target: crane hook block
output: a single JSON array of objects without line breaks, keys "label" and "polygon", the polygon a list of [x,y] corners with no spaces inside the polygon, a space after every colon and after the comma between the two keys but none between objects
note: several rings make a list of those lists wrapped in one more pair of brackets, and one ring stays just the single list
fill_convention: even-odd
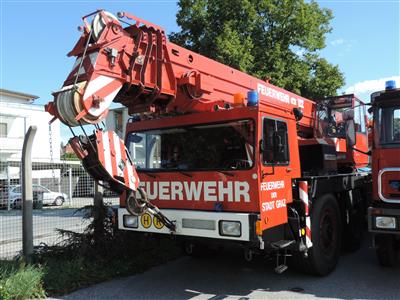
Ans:
[{"label": "crane hook block", "polygon": [[103,185],[115,192],[120,193],[127,191],[137,191],[139,184],[139,178],[134,165],[128,151],[125,146],[123,141],[119,138],[115,132],[109,131],[96,130],[91,136],[74,136],[69,142],[75,153],[81,160],[84,168],[95,180],[102,181]]}]

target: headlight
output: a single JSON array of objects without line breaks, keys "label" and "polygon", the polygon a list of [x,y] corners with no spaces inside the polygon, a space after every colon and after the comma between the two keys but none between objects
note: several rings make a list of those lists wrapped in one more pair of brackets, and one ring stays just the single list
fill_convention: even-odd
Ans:
[{"label": "headlight", "polygon": [[220,235],[225,236],[241,237],[241,223],[238,221],[225,221],[223,220],[219,222],[219,231]]},{"label": "headlight", "polygon": [[124,227],[131,228],[138,228],[138,217],[136,216],[128,215],[124,215],[123,218],[123,223]]},{"label": "headlight", "polygon": [[378,216],[375,218],[375,222],[376,228],[385,229],[396,229],[396,218],[394,217],[381,216]]}]

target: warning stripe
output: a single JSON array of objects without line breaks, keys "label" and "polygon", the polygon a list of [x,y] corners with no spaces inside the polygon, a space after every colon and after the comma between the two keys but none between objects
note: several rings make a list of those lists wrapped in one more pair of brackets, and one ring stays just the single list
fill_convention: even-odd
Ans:
[{"label": "warning stripe", "polygon": [[127,166],[128,177],[129,187],[132,189],[136,190],[136,184],[135,186],[136,179],[135,177],[134,170],[133,166],[129,163],[128,168]]},{"label": "warning stripe", "polygon": [[336,151],[339,152],[340,152],[340,146],[338,138],[333,138],[333,143],[334,141]]},{"label": "warning stripe", "polygon": [[87,107],[89,114],[96,117],[100,116],[104,111],[108,109],[114,99],[122,87],[122,83],[117,79],[110,77],[101,75],[93,79],[89,82],[86,88],[83,99],[84,99],[84,103],[90,103],[94,96],[102,99],[97,107],[93,106]]},{"label": "warning stripe", "polygon": [[308,182],[306,181],[299,181],[299,196],[302,201],[304,205],[306,220],[306,244],[307,248],[313,247],[312,246],[312,240],[311,223],[311,219],[309,213],[309,207],[308,186]]},{"label": "warning stripe", "polygon": [[124,167],[123,172],[124,182],[128,187],[132,189],[132,185],[130,180],[129,179],[129,168],[130,166],[128,160],[127,162],[127,158],[124,144],[122,140],[121,139],[119,140],[120,144],[120,149],[122,149],[121,153],[121,157],[124,163]]},{"label": "warning stripe", "polygon": [[85,90],[84,96],[83,98],[85,102],[89,97],[90,97],[105,87],[112,82],[116,80],[115,78],[107,76],[101,75],[100,75],[90,81],[89,82]]},{"label": "warning stripe", "polygon": [[114,141],[114,134],[112,131],[108,131],[108,136],[110,143],[111,161],[112,173],[113,177],[118,174],[117,171],[116,155],[116,151]]},{"label": "warning stripe", "polygon": [[111,175],[113,174],[112,170],[111,159],[111,151],[109,142],[108,133],[106,132],[102,132],[102,136],[104,153],[104,165],[108,173]]},{"label": "warning stripe", "polygon": [[345,152],[347,151],[346,146],[346,141],[343,139],[337,138],[333,138],[333,143],[334,141],[335,147],[337,152]]},{"label": "warning stripe", "polygon": [[121,153],[120,140],[118,136],[114,133],[113,134],[113,138],[115,153],[115,161],[117,173],[116,173],[117,175],[122,177],[123,175],[123,167],[121,163]]},{"label": "warning stripe", "polygon": [[[134,165],[130,162],[129,155],[123,141],[117,136],[117,134],[111,131],[104,132],[99,130],[96,134],[98,142],[98,155],[100,162],[104,167],[109,175],[115,180],[126,186],[128,188],[132,190],[136,190],[139,185],[139,179],[136,171]],[[122,181],[117,179],[115,176],[119,176],[125,179]]]},{"label": "warning stripe", "polygon": [[100,163],[104,166],[105,166],[104,147],[103,139],[103,135],[101,131],[96,131],[96,139],[98,156]]}]

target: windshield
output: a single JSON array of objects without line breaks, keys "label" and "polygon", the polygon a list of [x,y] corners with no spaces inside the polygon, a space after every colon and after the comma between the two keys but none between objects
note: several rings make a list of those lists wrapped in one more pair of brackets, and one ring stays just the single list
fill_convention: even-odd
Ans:
[{"label": "windshield", "polygon": [[152,130],[134,133],[134,132],[127,134],[126,145],[138,169],[157,170],[224,170],[247,169],[252,168],[254,161],[254,123],[250,120],[240,120],[231,122],[179,127]]},{"label": "windshield", "polygon": [[400,143],[400,106],[396,107],[383,107],[379,108],[378,112],[378,116],[379,136],[379,140],[381,144],[394,143]]}]

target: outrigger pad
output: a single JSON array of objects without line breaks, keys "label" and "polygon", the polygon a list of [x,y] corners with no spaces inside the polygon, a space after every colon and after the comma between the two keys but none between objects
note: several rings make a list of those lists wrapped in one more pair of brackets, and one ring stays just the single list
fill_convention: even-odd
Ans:
[{"label": "outrigger pad", "polygon": [[139,179],[135,167],[125,146],[123,141],[119,138],[115,132],[109,131],[96,130],[93,135],[87,136],[76,136],[69,141],[76,155],[80,158],[85,169],[95,180],[101,181],[106,184],[108,188],[115,192],[120,193],[127,190],[136,191],[139,185]]}]

